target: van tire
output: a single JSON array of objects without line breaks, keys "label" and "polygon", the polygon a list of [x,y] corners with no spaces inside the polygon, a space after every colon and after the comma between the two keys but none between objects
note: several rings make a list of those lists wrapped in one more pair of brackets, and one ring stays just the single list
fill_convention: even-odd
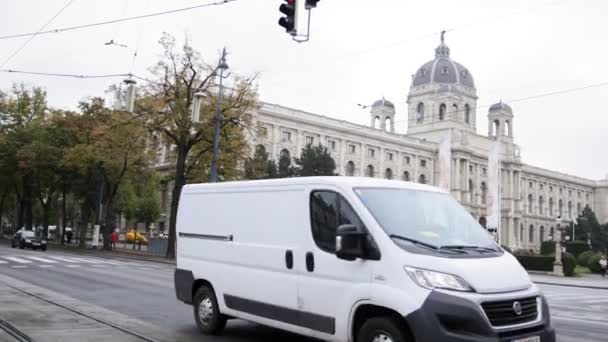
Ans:
[{"label": "van tire", "polygon": [[[220,312],[216,296],[213,290],[207,286],[201,286],[196,293],[193,301],[194,315],[197,326],[202,333],[210,335],[217,335],[221,334],[226,325],[227,319]],[[206,315],[206,317],[201,317],[202,315]]]},{"label": "van tire", "polygon": [[412,341],[399,322],[393,318],[389,317],[374,317],[369,319],[362,325],[357,334],[357,338],[356,342],[372,342],[381,341],[404,342],[412,342]]}]

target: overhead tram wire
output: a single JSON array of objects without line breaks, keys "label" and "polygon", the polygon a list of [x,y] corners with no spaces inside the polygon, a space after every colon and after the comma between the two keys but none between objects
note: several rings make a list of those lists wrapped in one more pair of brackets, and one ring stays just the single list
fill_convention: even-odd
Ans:
[{"label": "overhead tram wire", "polygon": [[74,74],[54,73],[27,71],[6,69],[4,70],[0,70],[0,72],[22,74],[43,76],[62,77],[74,78],[83,79],[104,78],[123,77],[134,76],[130,73],[110,74],[91,75],[79,74]]},{"label": "overhead tram wire", "polygon": [[159,16],[192,10],[206,7],[223,5],[238,0],[222,0],[211,3],[209,3],[171,10],[123,18],[87,24],[73,26],[48,30],[43,29],[38,32],[32,33],[26,33],[10,35],[0,36],[0,40],[10,39],[22,37],[33,36],[45,34],[58,33],[75,30],[124,22],[128,21],[137,20]]},{"label": "overhead tram wire", "polygon": [[70,0],[52,17],[36,32],[28,35],[31,37],[27,40],[18,48],[4,60],[0,66],[0,69],[2,69],[20,52],[38,35],[44,30],[66,9],[76,0]]}]

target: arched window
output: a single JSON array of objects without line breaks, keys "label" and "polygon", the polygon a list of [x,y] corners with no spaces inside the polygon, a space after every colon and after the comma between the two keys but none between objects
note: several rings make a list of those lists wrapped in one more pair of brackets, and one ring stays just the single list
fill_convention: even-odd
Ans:
[{"label": "arched window", "polygon": [[392,179],[393,175],[392,174],[392,170],[389,168],[388,167],[385,171],[385,178],[388,179]]},{"label": "arched window", "polygon": [[520,226],[520,232],[519,239],[520,237],[520,242],[523,242],[524,240],[524,227],[522,223]]},{"label": "arched window", "polygon": [[539,201],[538,199],[539,207],[539,214],[542,215],[543,215],[543,212],[544,200],[542,196],[539,196]]},{"label": "arched window", "polygon": [[545,230],[544,226],[541,226],[539,230],[539,232],[540,240],[538,240],[542,243],[544,240],[545,242]]},{"label": "arched window", "polygon": [[424,113],[425,111],[424,104],[423,102],[419,102],[417,106],[417,121],[418,123],[422,123],[424,120]]},{"label": "arched window", "polygon": [[266,154],[266,149],[264,145],[260,144],[257,144],[255,148],[255,152],[259,154]]},{"label": "arched window", "polygon": [[418,183],[422,184],[426,184],[426,178],[424,174],[422,174],[419,176]]},{"label": "arched window", "polygon": [[439,120],[443,120],[445,119],[446,109],[447,108],[445,104],[442,103],[440,106],[439,113]]},{"label": "arched window", "polygon": [[286,158],[284,157],[290,158],[290,151],[286,149],[282,149],[280,152],[280,157]]},{"label": "arched window", "polygon": [[410,175],[408,171],[404,171],[403,174],[403,178],[402,176],[403,181],[409,181],[410,179]]},{"label": "arched window", "polygon": [[533,198],[532,194],[529,194],[528,197],[528,213],[531,214],[533,213]]},{"label": "arched window", "polygon": [[558,202],[558,212],[560,217],[563,217],[563,201],[561,198]]},{"label": "arched window", "polygon": [[390,117],[386,117],[384,122],[384,126],[386,131],[390,131],[391,129],[391,123],[392,121]]},{"label": "arched window", "polygon": [[373,128],[375,128],[379,129],[380,127],[380,116],[379,118],[378,116],[374,118],[373,124]]},{"label": "arched window", "polygon": [[471,204],[474,200],[474,187],[472,179],[469,179],[468,184],[469,197],[469,201]]},{"label": "arched window", "polygon": [[534,227],[535,226],[531,225],[529,227],[529,242],[532,243],[534,242]]},{"label": "arched window", "polygon": [[457,104],[453,104],[452,106],[452,110],[451,117],[455,119],[456,118],[459,116],[458,106]]},{"label": "arched window", "polygon": [[568,201],[568,218],[572,218],[573,217],[572,214],[572,210],[573,210],[572,206],[572,202],[570,201]]},{"label": "arched window", "polygon": [[554,214],[554,203],[553,198],[550,198],[549,201],[549,211],[548,215],[552,217]]},{"label": "arched window", "polygon": [[365,175],[368,177],[374,177],[374,169],[373,165],[368,165],[366,169],[366,171]]},{"label": "arched window", "polygon": [[481,185],[481,189],[482,195],[481,200],[482,204],[486,204],[487,202],[487,186],[485,182],[482,182]]},{"label": "arched window", "polygon": [[348,161],[346,165],[346,169],[345,170],[346,176],[354,176],[355,166],[354,162],[350,161]]},{"label": "arched window", "polygon": [[465,104],[465,114],[464,112],[465,123],[470,124],[471,118],[471,108],[469,104]]},{"label": "arched window", "polygon": [[499,136],[500,134],[500,124],[499,120],[494,120],[494,136]]},{"label": "arched window", "polygon": [[505,128],[506,132],[504,133],[508,136],[511,136],[512,134],[512,129],[510,121],[506,120],[505,123]]}]

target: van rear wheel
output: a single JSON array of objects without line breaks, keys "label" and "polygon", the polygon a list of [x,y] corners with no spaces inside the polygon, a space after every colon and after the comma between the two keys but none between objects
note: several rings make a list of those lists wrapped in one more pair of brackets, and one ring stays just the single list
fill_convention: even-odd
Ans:
[{"label": "van rear wheel", "polygon": [[226,325],[227,318],[221,314],[219,310],[219,306],[214,291],[210,288],[206,286],[203,286],[198,289],[194,298],[194,314],[197,325],[202,333],[212,335],[220,335]]},{"label": "van rear wheel", "polygon": [[357,335],[357,342],[411,342],[408,336],[400,325],[396,320],[389,317],[375,317],[367,320],[360,328]]}]

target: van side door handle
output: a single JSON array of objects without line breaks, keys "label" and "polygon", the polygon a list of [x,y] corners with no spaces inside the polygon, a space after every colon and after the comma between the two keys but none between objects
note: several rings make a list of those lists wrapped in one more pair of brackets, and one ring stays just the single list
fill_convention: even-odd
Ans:
[{"label": "van side door handle", "polygon": [[293,251],[289,250],[287,250],[285,254],[285,262],[287,269],[293,269]]},{"label": "van side door handle", "polygon": [[307,252],[306,255],[306,267],[308,272],[313,272],[315,267],[314,256],[312,252]]}]

